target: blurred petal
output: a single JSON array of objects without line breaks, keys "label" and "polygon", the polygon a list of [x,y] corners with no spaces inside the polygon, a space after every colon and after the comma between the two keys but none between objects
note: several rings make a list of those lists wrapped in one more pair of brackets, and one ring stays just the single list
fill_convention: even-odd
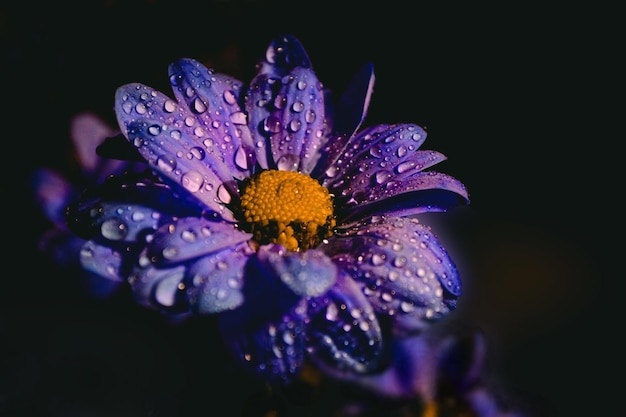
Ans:
[{"label": "blurred petal", "polygon": [[157,230],[147,247],[147,253],[152,262],[158,266],[177,263],[191,259],[232,246],[250,239],[253,235],[242,232],[233,225],[228,223],[210,221],[196,217],[186,217],[163,225]]},{"label": "blurred petal", "polygon": [[50,169],[42,168],[35,171],[32,177],[33,186],[35,193],[35,199],[41,208],[46,218],[59,227],[65,226],[65,207],[73,195],[74,191],[72,184],[68,181],[59,173]]},{"label": "blurred petal", "polygon": [[[70,135],[79,161],[84,171],[90,173],[94,173],[103,161],[97,156],[96,149],[106,138],[115,134],[115,130],[110,127],[101,119],[94,114],[86,112],[77,115],[72,118],[70,128]],[[112,172],[122,164],[117,161],[109,161],[107,170]]]},{"label": "blurred petal", "polygon": [[361,374],[375,370],[379,367],[383,345],[383,340],[380,327],[371,305],[363,294],[360,288],[345,271],[340,271],[336,284],[324,295],[309,300],[309,327],[307,333],[309,339],[310,353],[314,361],[325,368],[329,367],[334,370],[353,372]]}]

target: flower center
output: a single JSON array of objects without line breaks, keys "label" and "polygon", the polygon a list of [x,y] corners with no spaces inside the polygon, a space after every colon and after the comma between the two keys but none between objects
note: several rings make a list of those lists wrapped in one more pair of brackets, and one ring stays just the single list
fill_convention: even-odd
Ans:
[{"label": "flower center", "polygon": [[240,205],[240,227],[254,235],[254,239],[258,244],[278,243],[293,251],[305,250],[317,246],[323,239],[332,235],[332,231],[336,223],[333,213],[332,199],[327,189],[323,187],[315,180],[305,174],[289,171],[265,170],[249,179],[243,184]]}]

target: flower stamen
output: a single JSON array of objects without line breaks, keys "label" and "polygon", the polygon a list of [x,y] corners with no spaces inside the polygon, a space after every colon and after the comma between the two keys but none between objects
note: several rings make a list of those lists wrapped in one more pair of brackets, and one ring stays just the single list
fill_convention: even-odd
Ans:
[{"label": "flower stamen", "polygon": [[290,171],[266,170],[245,181],[242,187],[239,215],[240,227],[254,235],[254,239],[258,244],[278,243],[293,251],[306,250],[316,246],[324,239],[332,235],[336,222],[333,212],[332,197],[327,190],[311,177],[301,173]]}]

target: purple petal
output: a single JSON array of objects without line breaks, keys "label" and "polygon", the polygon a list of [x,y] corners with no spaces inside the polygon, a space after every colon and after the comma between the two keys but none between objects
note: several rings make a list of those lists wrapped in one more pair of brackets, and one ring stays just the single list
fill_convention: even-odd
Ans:
[{"label": "purple petal", "polygon": [[40,206],[45,217],[59,227],[63,227],[65,223],[65,208],[71,199],[74,193],[74,187],[63,176],[55,171],[46,168],[42,168],[35,171],[32,177],[32,182],[35,193],[35,200]]},{"label": "purple petal", "polygon": [[185,274],[185,266],[180,265],[169,268],[155,268],[149,261],[144,252],[140,257],[139,265],[134,268],[128,279],[136,302],[142,306],[160,311],[177,313],[181,314],[188,311],[188,302],[184,286],[182,285]]},{"label": "purple petal", "polygon": [[399,314],[409,314],[419,319],[436,319],[449,312],[455,306],[454,302],[461,293],[461,284],[457,268],[444,249],[428,228],[414,219],[394,218],[357,226],[343,235],[336,235],[330,240],[326,251],[333,254],[333,259],[340,267],[345,269],[362,285],[365,293],[377,312],[383,312],[390,315]]},{"label": "purple petal", "polygon": [[126,163],[121,161],[108,159],[103,159],[98,156],[96,149],[107,137],[114,136],[117,132],[94,114],[87,112],[79,114],[72,118],[70,129],[70,133],[74,148],[84,174],[94,175],[95,180],[100,181],[104,180],[108,174],[120,171]]},{"label": "purple petal", "polygon": [[322,295],[334,284],[337,276],[337,267],[323,252],[314,249],[301,252],[291,252],[279,245],[268,245],[260,248],[258,252],[258,259],[264,269],[277,277],[296,294],[308,297]]},{"label": "purple petal", "polygon": [[194,59],[180,59],[170,65],[169,70],[170,80],[175,96],[180,104],[188,109],[188,113],[194,114],[198,123],[193,133],[199,133],[198,126],[203,130],[202,142],[213,157],[223,162],[222,164],[211,164],[220,177],[226,181],[232,178],[242,179],[248,177],[255,164],[254,148],[251,135],[247,125],[247,117],[238,104],[242,83],[234,78],[221,74],[216,74]]},{"label": "purple petal", "polygon": [[308,304],[309,322],[308,334],[311,357],[323,368],[328,368],[338,371],[356,372],[360,374],[372,371],[379,367],[382,354],[382,336],[380,327],[372,307],[362,292],[360,288],[345,271],[340,271],[336,284],[324,295],[311,299]]},{"label": "purple petal", "polygon": [[[264,381],[269,383],[286,384],[292,382],[299,371],[303,362],[305,353],[305,327],[304,314],[306,310],[304,299],[279,315],[266,320],[266,310],[260,305],[254,305],[253,309],[248,302],[238,309],[225,312],[219,315],[220,325],[225,343],[244,368]],[[266,306],[273,311],[273,302],[277,299],[267,292]],[[259,316],[264,318],[259,321]]]},{"label": "purple petal", "polygon": [[202,208],[197,200],[190,198],[185,192],[182,196],[174,185],[168,185],[156,182],[143,175],[128,174],[109,178],[103,183],[88,189],[81,194],[80,198],[68,205],[66,214],[67,224],[71,231],[86,240],[96,239],[101,243],[125,242],[145,237],[161,225],[172,220],[174,214],[181,216],[200,216]]},{"label": "purple petal", "polygon": [[123,259],[120,253],[108,247],[100,245],[93,241],[86,241],[81,249],[79,256],[81,264],[85,269],[95,274],[113,281],[123,282],[124,280],[121,272]]},{"label": "purple petal", "polygon": [[[251,82],[245,98],[245,105],[249,118],[249,123],[257,153],[257,161],[262,168],[275,168],[279,162],[282,169],[297,169],[302,158],[306,159],[305,168],[313,165],[316,154],[310,152],[318,147],[320,138],[316,135],[325,121],[324,114],[324,95],[312,69],[310,61],[300,42],[292,36],[285,36],[274,39],[266,51],[265,59],[258,64],[259,72]],[[285,134],[296,135],[297,141],[296,149],[287,149]],[[303,94],[307,89],[315,93],[312,99]],[[304,141],[304,134],[309,137]],[[271,136],[273,144],[268,141]]]},{"label": "purple petal", "polygon": [[337,159],[339,155],[344,149],[347,143],[361,125],[366,116],[374,86],[375,77],[372,64],[369,64],[362,67],[353,78],[347,89],[343,93],[334,111],[332,125],[332,139],[328,141],[322,151],[322,157],[312,173],[313,177],[318,178],[322,176],[325,172]]},{"label": "purple petal", "polygon": [[234,309],[242,305],[244,301],[243,287],[246,263],[252,251],[244,244],[206,256],[188,266],[185,280],[190,304],[193,312],[200,314],[212,314]]},{"label": "purple petal", "polygon": [[264,59],[258,65],[260,74],[266,75],[270,78],[280,78],[288,74],[296,67],[311,68],[311,62],[304,48],[297,38],[291,35],[284,35],[276,38],[268,45]]},{"label": "purple petal", "polygon": [[272,102],[265,105],[269,113],[262,123],[263,134],[269,135],[272,159],[276,167],[281,170],[287,170],[298,171],[306,173],[310,172],[319,157],[319,151],[325,139],[324,98],[324,92],[315,74],[311,69],[301,68],[295,68],[289,75],[275,82],[275,86],[278,90]]},{"label": "purple petal", "polygon": [[[407,174],[408,168],[403,163],[412,160],[414,154],[425,141],[426,133],[421,127],[411,124],[399,124],[395,125],[378,125],[364,130],[351,138],[345,149],[339,156],[336,161],[326,172],[322,178],[323,184],[336,192],[352,187],[365,187],[377,184],[378,173],[387,173],[395,175]],[[414,165],[413,171],[425,168]]]},{"label": "purple petal", "polygon": [[445,211],[449,209],[469,202],[469,196],[465,187],[460,181],[448,175],[432,171],[430,172],[420,172],[411,176],[397,179],[393,178],[382,184],[373,185],[368,187],[349,188],[350,192],[343,192],[342,198],[336,198],[337,210],[336,214],[339,222],[347,222],[375,215],[385,215],[406,216],[429,212]]},{"label": "purple petal", "polygon": [[186,217],[164,225],[157,230],[147,248],[149,259],[158,266],[172,264],[184,261],[227,248],[250,239],[253,235],[237,230],[233,224],[209,221],[205,219],[194,217]]},{"label": "purple petal", "polygon": [[147,86],[135,83],[120,87],[116,92],[115,109],[122,132],[137,149],[147,162],[175,183],[183,187],[188,192],[212,210],[229,220],[234,220],[232,213],[223,205],[231,202],[232,194],[229,189],[232,178],[236,173],[230,171],[219,148],[224,138],[214,138],[209,136],[194,114],[165,95]]}]

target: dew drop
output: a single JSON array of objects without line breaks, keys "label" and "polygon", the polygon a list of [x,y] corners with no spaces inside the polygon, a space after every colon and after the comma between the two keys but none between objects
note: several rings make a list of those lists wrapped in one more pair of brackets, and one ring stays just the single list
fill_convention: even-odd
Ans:
[{"label": "dew drop", "polygon": [[176,160],[172,157],[167,155],[163,155],[159,157],[158,157],[156,161],[157,166],[162,172],[166,173],[170,173],[175,169],[177,165]]},{"label": "dew drop", "polygon": [[300,128],[302,124],[300,120],[295,119],[290,122],[289,127],[292,132],[297,132]]},{"label": "dew drop", "polygon": [[135,107],[135,110],[138,114],[142,115],[146,113],[147,111],[147,110],[146,106],[142,103],[138,103]]},{"label": "dew drop", "polygon": [[226,103],[230,105],[232,105],[236,103],[237,99],[235,93],[231,90],[225,90],[223,94],[223,98]]},{"label": "dew drop", "polygon": [[382,157],[383,151],[381,147],[377,145],[373,145],[375,146],[370,147],[369,151],[370,155],[376,158],[378,158]]},{"label": "dew drop", "polygon": [[203,183],[203,177],[199,172],[191,170],[193,171],[189,171],[182,175],[181,180],[181,184],[184,188],[193,193],[199,191]]},{"label": "dew drop", "polygon": [[304,103],[300,101],[296,101],[292,106],[292,111],[298,113],[302,112],[304,108]]},{"label": "dew drop", "polygon": [[309,109],[309,110],[306,111],[305,116],[305,121],[310,124],[314,122],[316,118],[316,114],[315,111]]},{"label": "dew drop", "polygon": [[244,147],[240,146],[236,151],[234,161],[237,166],[238,167],[243,170],[247,170],[249,168],[248,164],[248,160],[246,151]]},{"label": "dew drop", "polygon": [[231,202],[232,198],[231,194],[229,192],[226,187],[222,184],[218,187],[217,195],[219,199],[219,200],[225,204],[229,204]]},{"label": "dew drop", "polygon": [[373,254],[375,255],[372,255],[371,262],[375,267],[384,263],[385,259],[384,255],[378,254]]},{"label": "dew drop", "polygon": [[230,115],[230,120],[233,124],[240,125],[245,125],[247,122],[247,118],[245,113],[240,111],[238,111],[231,114]]},{"label": "dew drop", "polygon": [[192,147],[189,152],[192,157],[199,160],[203,160],[205,158],[206,154],[204,150],[202,148],[198,147]]},{"label": "dew drop", "polygon": [[174,130],[170,132],[170,136],[175,140],[180,140],[182,136],[182,134],[180,130]]},{"label": "dew drop", "polygon": [[110,240],[121,240],[127,235],[128,231],[128,227],[124,222],[119,219],[110,219],[105,221],[101,225],[101,232],[103,237]]},{"label": "dew drop", "polygon": [[128,102],[124,102],[122,106],[123,111],[127,114],[130,114],[132,110],[132,103],[127,101]]},{"label": "dew drop", "polygon": [[170,99],[169,99],[167,100],[166,100],[163,107],[165,112],[169,113],[173,113],[176,109],[176,102]]},{"label": "dew drop", "polygon": [[161,132],[161,128],[160,126],[155,124],[156,125],[152,125],[148,128],[148,132],[153,136],[156,136],[160,134]]},{"label": "dew drop", "polygon": [[397,173],[401,174],[415,167],[415,165],[416,165],[414,161],[407,161],[399,164],[396,168]]},{"label": "dew drop", "polygon": [[382,184],[388,180],[392,177],[391,173],[390,173],[386,171],[378,171],[375,175],[375,182],[378,184]]},{"label": "dew drop", "polygon": [[206,112],[207,108],[206,104],[199,98],[196,98],[193,103],[193,110],[198,114],[200,114]]}]

